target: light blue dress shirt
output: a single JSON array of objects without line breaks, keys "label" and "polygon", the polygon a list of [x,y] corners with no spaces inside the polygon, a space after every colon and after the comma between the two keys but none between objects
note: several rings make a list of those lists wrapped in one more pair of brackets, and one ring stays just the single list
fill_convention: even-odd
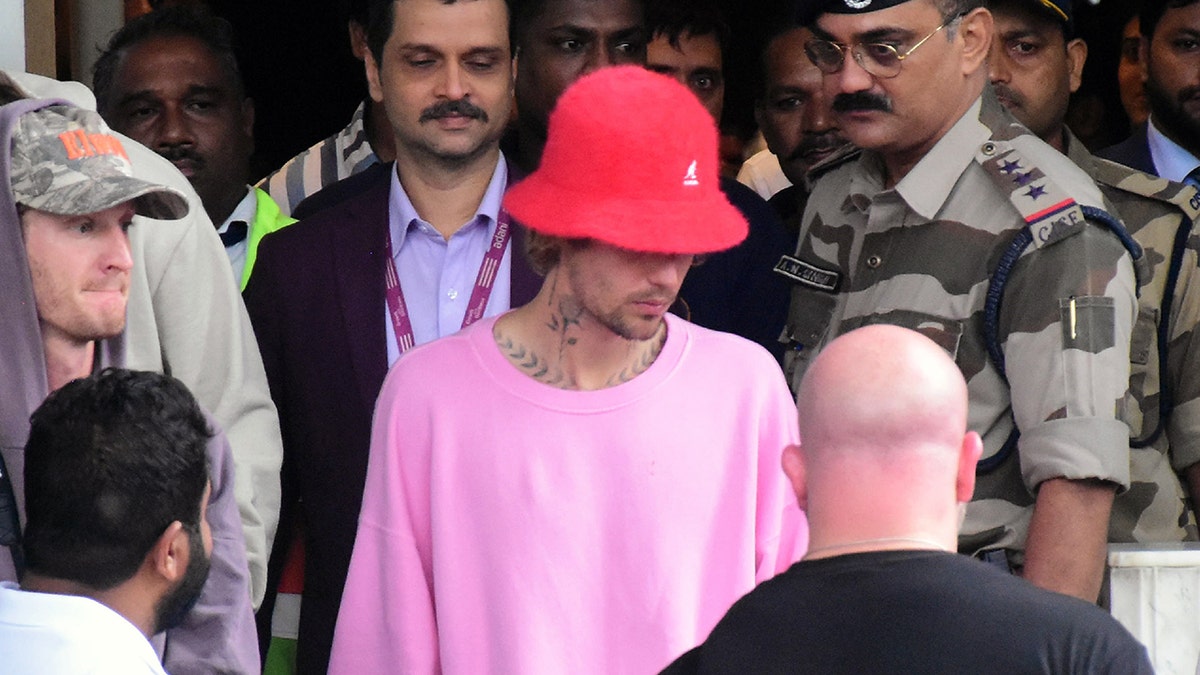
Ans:
[{"label": "light blue dress shirt", "polygon": [[1164,135],[1157,129],[1152,118],[1148,121],[1147,134],[1147,140],[1152,160],[1158,176],[1177,182],[1183,182],[1189,173],[1200,165],[1200,160],[1195,156]]},{"label": "light blue dress shirt", "polygon": [[[447,240],[429,223],[421,218],[400,183],[396,171],[392,172],[389,202],[389,225],[396,268],[412,327],[415,344],[419,345],[459,331],[485,254],[491,244],[507,182],[507,166],[502,153],[488,186],[473,218]],[[511,240],[496,276],[484,317],[499,314],[510,308],[512,244]],[[385,301],[384,307],[389,368],[400,356],[397,338]]]}]

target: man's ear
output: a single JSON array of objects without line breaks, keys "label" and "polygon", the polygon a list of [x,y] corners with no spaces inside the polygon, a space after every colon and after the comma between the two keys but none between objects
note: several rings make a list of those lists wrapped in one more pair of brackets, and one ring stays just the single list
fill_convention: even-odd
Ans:
[{"label": "man's ear", "polygon": [[365,59],[365,55],[369,52],[366,33],[366,28],[356,21],[352,20],[348,22],[348,34],[351,52],[355,58],[361,61]]},{"label": "man's ear", "polygon": [[383,103],[383,87],[381,81],[381,75],[379,69],[379,64],[377,64],[373,54],[368,49],[364,55],[363,61],[368,85],[369,94],[374,101],[378,103]]},{"label": "man's ear", "polygon": [[253,133],[255,118],[255,107],[253,99],[249,97],[245,97],[242,102],[241,107],[241,112],[243,120],[243,132],[250,145],[251,152],[253,152],[254,133]]},{"label": "man's ear", "polygon": [[147,555],[147,561],[151,569],[159,576],[170,583],[174,583],[181,579],[186,571],[188,564],[189,547],[188,534],[180,521],[173,521],[163,532]]},{"label": "man's ear", "polygon": [[515,95],[515,87],[520,69],[522,54],[520,47],[514,44],[512,47],[511,72],[511,79],[512,89]]},{"label": "man's ear", "polygon": [[781,460],[782,469],[791,483],[799,506],[801,510],[807,511],[807,500],[806,467],[801,445],[789,445],[783,449]]},{"label": "man's ear", "polygon": [[1138,63],[1141,74],[1142,83],[1149,82],[1149,75],[1148,68],[1151,37],[1142,34],[1139,40],[1139,58]]},{"label": "man's ear", "polygon": [[982,452],[983,447],[980,435],[973,431],[968,431],[964,436],[960,449],[956,480],[956,500],[962,504],[970,501],[974,491],[977,464]]},{"label": "man's ear", "polygon": [[1069,92],[1074,93],[1081,87],[1082,78],[1082,72],[1088,56],[1088,47],[1086,42],[1080,38],[1076,38],[1068,42],[1066,46],[1069,66],[1070,70],[1069,75]]},{"label": "man's ear", "polygon": [[992,15],[986,8],[978,7],[960,18],[957,31],[963,42],[963,73],[969,75],[984,67],[990,50],[994,29],[994,20]]},{"label": "man's ear", "polygon": [[518,52],[514,50],[512,58],[510,62],[510,82],[509,93],[513,105],[515,108],[515,87],[518,68]]}]

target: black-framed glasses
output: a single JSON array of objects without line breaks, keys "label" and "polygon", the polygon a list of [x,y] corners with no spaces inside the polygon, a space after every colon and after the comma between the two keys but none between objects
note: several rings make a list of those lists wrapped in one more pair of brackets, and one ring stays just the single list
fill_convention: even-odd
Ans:
[{"label": "black-framed glasses", "polygon": [[859,42],[848,46],[828,40],[817,38],[810,39],[805,46],[805,52],[812,63],[824,74],[835,74],[843,69],[847,49],[862,69],[872,76],[885,79],[894,78],[901,72],[903,61],[936,34],[962,16],[957,15],[944,22],[902,54],[894,45],[880,42],[864,43]]}]

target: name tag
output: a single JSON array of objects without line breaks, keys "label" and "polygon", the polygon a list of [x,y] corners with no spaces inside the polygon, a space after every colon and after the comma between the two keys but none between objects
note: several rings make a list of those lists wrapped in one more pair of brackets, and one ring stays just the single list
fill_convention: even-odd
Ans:
[{"label": "name tag", "polygon": [[774,268],[775,272],[803,285],[832,293],[836,292],[840,283],[841,275],[838,271],[822,269],[788,255],[783,255]]}]

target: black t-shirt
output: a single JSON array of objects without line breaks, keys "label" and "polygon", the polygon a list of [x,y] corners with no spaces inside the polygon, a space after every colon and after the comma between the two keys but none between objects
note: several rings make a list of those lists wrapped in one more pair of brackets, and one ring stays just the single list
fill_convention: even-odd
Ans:
[{"label": "black t-shirt", "polygon": [[1134,675],[1154,673],[1143,646],[1112,617],[1092,604],[1043,590],[971,558],[955,554],[924,551],[867,552],[796,563],[789,570],[755,589],[732,607],[704,644],[679,658],[663,674],[694,673],[943,673],[998,674],[1052,673]]}]

